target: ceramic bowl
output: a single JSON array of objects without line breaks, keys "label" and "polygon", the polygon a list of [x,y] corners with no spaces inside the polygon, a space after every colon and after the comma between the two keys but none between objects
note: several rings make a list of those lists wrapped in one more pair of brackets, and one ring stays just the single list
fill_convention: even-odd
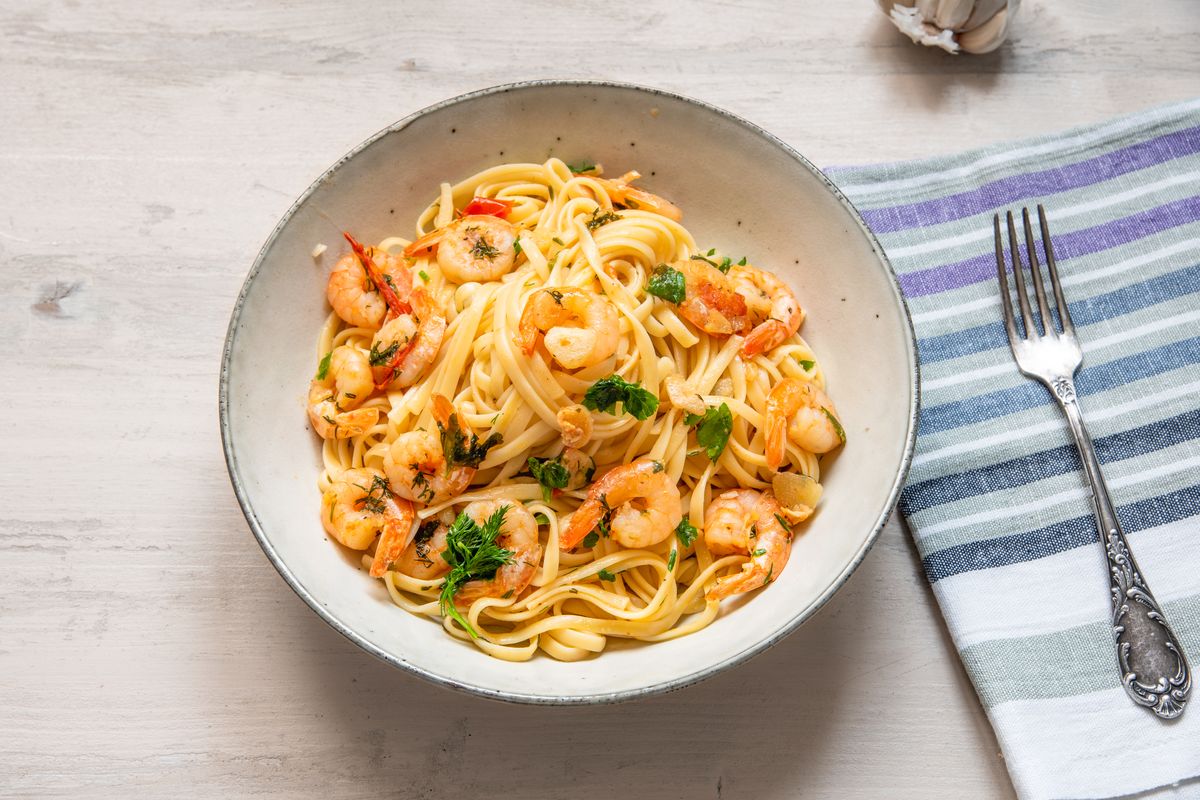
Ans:
[{"label": "ceramic bowl", "polygon": [[[792,148],[749,122],[701,102],[654,90],[610,83],[534,82],[486,89],[427,108],[382,131],[338,161],[303,194],[272,232],[247,277],[233,311],[224,352],[220,388],[220,422],[231,481],[250,527],[275,569],[313,610],[354,643],[391,664],[442,685],[508,701],[553,704],[612,702],[677,689],[739,664],[793,632],[841,587],[865,555],[893,508],[911,457],[917,413],[917,370],[913,332],[897,283],[881,249],[851,204],[818,170]],[[318,517],[319,443],[307,426],[303,403],[315,363],[315,337],[326,312],[323,288],[331,258],[343,248],[334,224],[349,227],[364,242],[395,234],[411,236],[414,217],[436,194],[438,186],[503,161],[541,161],[551,156],[601,162],[611,175],[637,168],[650,189],[678,203],[696,240],[773,270],[793,287],[809,315],[801,332],[819,356],[848,435],[848,444],[827,462],[821,507],[795,542],[787,571],[766,590],[725,604],[717,621],[693,635],[651,645],[616,643],[594,660],[565,664],[541,655],[523,664],[496,660],[445,634],[437,623],[393,606],[383,588],[325,538]],[[322,241],[331,247],[321,264],[310,253]]]}]

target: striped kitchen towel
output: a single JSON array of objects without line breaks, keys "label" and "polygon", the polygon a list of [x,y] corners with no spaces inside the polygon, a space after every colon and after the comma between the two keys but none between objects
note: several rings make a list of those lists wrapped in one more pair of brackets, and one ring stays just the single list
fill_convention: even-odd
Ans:
[{"label": "striped kitchen towel", "polygon": [[993,249],[992,214],[1043,202],[1047,209],[1062,281],[1085,355],[1076,387],[1120,516],[1147,580],[1164,607],[1196,671],[1200,658],[1200,99],[1065,133],[926,161],[832,169],[828,174],[855,203],[890,257],[911,310],[920,348],[922,408],[916,454],[900,504],[960,656],[996,731],[1015,787],[1023,798],[1099,798],[1159,789],[1162,794],[1200,795],[1200,732],[1200,686],[1181,719],[1165,723],[1131,702],[1120,685],[1111,636],[1107,573],[1080,464],[1064,418],[1045,388],[1018,373],[1002,327]]}]

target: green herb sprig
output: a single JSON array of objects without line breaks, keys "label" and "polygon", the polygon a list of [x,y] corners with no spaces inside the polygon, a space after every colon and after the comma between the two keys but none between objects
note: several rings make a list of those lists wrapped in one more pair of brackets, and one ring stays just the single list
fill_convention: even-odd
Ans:
[{"label": "green herb sprig", "polygon": [[455,466],[477,467],[486,457],[489,450],[503,441],[502,435],[498,432],[494,432],[481,442],[477,434],[471,432],[469,439],[460,426],[457,415],[453,413],[445,427],[439,422],[440,439],[448,471]]},{"label": "green herb sprig", "polygon": [[631,383],[614,374],[596,381],[587,390],[583,399],[583,404],[586,408],[615,415],[616,403],[621,402],[625,411],[639,420],[644,420],[654,415],[659,405],[659,400],[654,394],[643,388],[636,382]]},{"label": "green herb sprig", "polygon": [[684,419],[685,425],[697,425],[697,441],[704,448],[707,455],[711,461],[715,462],[723,451],[728,441],[732,428],[732,413],[726,403],[722,403],[719,407],[709,407],[703,415],[687,414]]},{"label": "green herb sprig", "polygon": [[658,264],[646,286],[646,292],[650,294],[677,305],[683,302],[686,297],[686,282],[683,273],[665,264]]},{"label": "green herb sprig", "polygon": [[442,587],[439,599],[439,610],[443,616],[451,616],[474,638],[478,638],[478,634],[454,606],[454,597],[464,584],[472,580],[493,578],[500,567],[512,562],[516,553],[495,544],[509,506],[501,506],[481,526],[465,513],[461,513],[450,527],[446,537],[446,548],[442,555],[451,568]]},{"label": "green herb sprig", "polygon": [[541,459],[529,457],[527,463],[530,472],[542,487],[543,498],[547,503],[551,498],[553,489],[565,489],[570,480],[570,470],[561,462],[561,455],[553,458]]}]

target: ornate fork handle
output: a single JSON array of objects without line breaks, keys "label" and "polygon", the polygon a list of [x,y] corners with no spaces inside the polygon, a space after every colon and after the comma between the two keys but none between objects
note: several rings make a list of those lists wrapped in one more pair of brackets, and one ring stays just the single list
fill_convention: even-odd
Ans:
[{"label": "ornate fork handle", "polygon": [[1085,427],[1080,408],[1076,401],[1073,378],[1057,377],[1047,383],[1066,415],[1083,463],[1090,486],[1094,513],[1105,549],[1109,569],[1112,604],[1112,628],[1123,687],[1135,702],[1148,707],[1160,718],[1171,719],[1181,714],[1191,687],[1190,669],[1175,635],[1148,586],[1143,579],[1113,506],[1091,439]]}]

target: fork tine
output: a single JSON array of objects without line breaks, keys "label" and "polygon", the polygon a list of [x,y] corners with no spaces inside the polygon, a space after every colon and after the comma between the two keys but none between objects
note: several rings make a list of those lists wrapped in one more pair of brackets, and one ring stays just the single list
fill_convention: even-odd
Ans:
[{"label": "fork tine", "polygon": [[1012,211],[1006,213],[1010,247],[1013,262],[1012,266],[1021,314],[1025,331],[1025,337],[1029,339],[1036,339],[1040,336],[1038,330],[1034,324],[1023,272],[1023,267],[1020,259],[1018,242]]},{"label": "fork tine", "polygon": [[1047,266],[1060,318],[1064,332],[1069,335],[1074,335],[1074,326],[1060,284],[1053,248],[1049,231],[1047,217],[1043,206],[1039,203],[1038,211],[1043,247],[1046,256]]},{"label": "fork tine", "polygon": [[1022,213],[1027,255],[1030,263],[1031,279],[1035,292],[1043,331],[1047,336],[1052,335],[1055,331],[1053,319],[1050,313],[1034,241],[1028,207],[1022,209]]},{"label": "fork tine", "polygon": [[994,214],[995,252],[1002,307],[1005,325],[1010,347],[1015,347],[1018,337],[1015,325],[1004,255],[1004,251],[999,214]]}]

